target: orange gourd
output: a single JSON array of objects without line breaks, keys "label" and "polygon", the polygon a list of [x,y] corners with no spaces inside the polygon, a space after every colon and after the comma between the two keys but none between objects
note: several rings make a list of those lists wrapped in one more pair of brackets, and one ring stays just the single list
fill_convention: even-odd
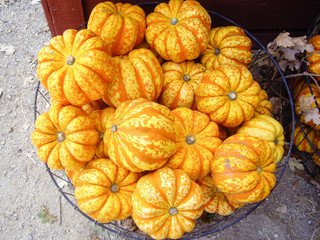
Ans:
[{"label": "orange gourd", "polygon": [[79,170],[84,168],[87,162],[91,161],[94,157],[99,139],[99,135],[95,128],[94,122],[81,108],[70,105],[64,106],[55,102],[51,107],[49,111],[38,116],[35,125],[35,130],[32,132],[31,137],[33,145],[37,147],[37,153],[40,160],[47,163],[50,168],[57,169]]},{"label": "orange gourd", "polygon": [[159,99],[159,103],[163,104],[172,110],[179,107],[185,107],[195,109],[195,91],[199,83],[202,79],[202,77],[206,69],[202,64],[191,61],[185,61],[180,63],[176,63],[172,61],[166,61],[162,66],[163,71],[164,75],[163,87],[161,95]]},{"label": "orange gourd", "polygon": [[167,161],[176,151],[176,146],[175,142],[178,133],[174,118],[170,110],[164,106],[146,99],[141,98],[134,100],[130,100],[123,102],[109,118],[106,124],[106,130],[104,136],[104,141],[107,145],[108,153],[110,159],[120,166],[126,168],[131,171],[139,172],[155,170],[165,165]]},{"label": "orange gourd", "polygon": [[210,172],[210,165],[213,158],[213,154],[215,150],[222,142],[219,138],[219,126],[214,122],[210,121],[207,115],[198,111],[182,107],[172,111],[177,125],[179,134],[176,140],[177,151],[168,161],[166,165],[167,166],[174,169],[180,169],[187,173],[191,179],[195,181],[196,179],[206,177]]},{"label": "orange gourd", "polygon": [[96,159],[90,162],[89,162],[85,169],[78,174],[74,182],[74,195],[79,207],[79,209],[94,219],[102,223],[106,223],[115,220],[120,220],[129,217],[132,213],[132,194],[137,184],[138,179],[140,178],[140,174],[131,172],[114,164],[110,159]]},{"label": "orange gourd", "polygon": [[133,212],[132,217],[139,229],[147,233],[154,239],[166,239],[164,238],[179,239],[185,232],[189,232],[194,228],[196,219],[200,217],[203,211],[203,195],[199,185],[192,181],[184,171],[177,169],[174,170],[168,167],[164,167],[154,172],[141,177],[138,182],[137,187],[134,191],[132,198],[133,204]]},{"label": "orange gourd", "polygon": [[252,54],[251,50],[252,44],[251,40],[246,35],[244,31],[240,28],[236,26],[227,26],[223,27],[218,27],[211,29],[209,39],[209,43],[207,49],[201,53],[201,63],[208,69],[214,69],[221,65],[228,64],[238,66],[243,66],[247,67],[252,60]]},{"label": "orange gourd", "polygon": [[133,5],[129,3],[120,3],[122,2],[114,3],[109,1],[98,3],[92,10],[88,22],[87,28],[95,33],[107,43],[110,47],[111,52],[113,56],[117,56],[126,54],[130,51],[137,45],[143,41],[145,33],[146,26],[145,13],[141,7],[137,5]]},{"label": "orange gourd", "polygon": [[261,90],[259,94],[259,98],[260,100],[257,107],[254,110],[254,116],[261,115],[266,115],[271,116],[272,106],[271,102],[270,102],[266,91],[262,89]]},{"label": "orange gourd", "polygon": [[258,202],[264,199],[268,196],[275,185],[276,179],[274,172],[276,169],[276,164],[273,159],[273,152],[269,144],[264,140],[244,134],[236,134],[229,137],[216,149],[211,167],[211,172],[214,185],[226,195],[228,199],[230,199],[235,202],[246,203]]},{"label": "orange gourd", "polygon": [[162,58],[176,62],[182,62],[186,60],[195,60],[200,54],[200,53],[206,49],[209,41],[209,34],[211,26],[211,18],[207,11],[203,8],[199,2],[192,0],[171,0],[167,3],[161,3],[156,6],[153,12],[148,15],[146,19],[147,23],[146,33],[145,34],[146,40],[151,47],[157,51]]},{"label": "orange gourd", "polygon": [[71,29],[64,31],[63,35],[59,35],[51,39],[50,45],[42,48],[39,53],[38,58],[38,63],[37,74],[39,79],[43,85],[49,92],[52,98],[64,105],[70,104],[80,106],[87,104],[93,100],[100,100],[106,91],[107,85],[112,80],[114,72],[114,67],[109,46],[105,43],[91,31],[84,29],[79,31]]},{"label": "orange gourd", "polygon": [[237,67],[230,65],[221,65],[216,69],[212,70],[208,70],[204,73],[203,77],[196,90],[196,97],[197,109],[202,112],[208,114],[211,120],[226,127],[235,127],[240,125],[244,121],[246,121],[252,118],[254,114],[254,110],[258,105],[260,101],[259,94],[261,90],[259,83],[252,79],[252,75],[248,69],[244,67]]},{"label": "orange gourd", "polygon": [[[312,37],[308,40],[308,44],[312,44],[314,48],[314,51],[311,53],[307,52],[307,56],[306,60],[308,61],[308,71],[311,73],[315,74],[320,75],[320,34]],[[320,76],[316,76],[318,80],[320,80]]]},{"label": "orange gourd", "polygon": [[163,72],[161,66],[156,57],[151,51],[145,48],[131,50],[128,55],[118,57],[114,57],[115,64],[118,69],[111,84],[109,84],[106,94],[103,99],[110,106],[118,107],[123,102],[127,100],[133,100],[139,98],[145,98],[152,101],[156,101],[161,92],[163,83]]}]

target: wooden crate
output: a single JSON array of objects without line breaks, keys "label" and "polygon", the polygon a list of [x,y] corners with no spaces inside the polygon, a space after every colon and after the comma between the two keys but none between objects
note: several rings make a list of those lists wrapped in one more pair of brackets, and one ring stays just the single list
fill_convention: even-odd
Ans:
[{"label": "wooden crate", "polygon": [[[312,23],[314,19],[320,12],[320,0],[293,0],[289,1],[285,0],[217,0],[211,1],[199,0],[200,3],[207,9],[218,13],[230,19],[249,31],[252,34],[265,46],[277,36],[281,31],[287,31],[291,33],[291,36],[301,36],[306,35],[308,28]],[[42,0],[42,3],[46,17],[52,36],[61,35],[65,29],[75,29],[83,23],[87,21],[94,6],[103,1],[99,0]],[[137,4],[147,2],[151,2],[146,0],[128,0],[123,2]],[[221,24],[212,19],[215,26]]]}]

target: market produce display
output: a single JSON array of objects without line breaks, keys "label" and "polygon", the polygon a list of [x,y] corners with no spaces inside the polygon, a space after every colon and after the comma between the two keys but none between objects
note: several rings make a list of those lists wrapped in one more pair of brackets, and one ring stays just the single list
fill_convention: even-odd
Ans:
[{"label": "market produce display", "polygon": [[53,37],[48,45],[39,52],[39,65],[37,73],[42,85],[48,90],[51,98],[51,110],[38,116],[31,138],[40,159],[53,169],[64,170],[74,187],[74,195],[80,210],[102,224],[131,217],[139,229],[155,239],[171,238],[176,239],[193,230],[198,219],[206,212],[223,216],[230,215],[247,204],[259,202],[268,196],[276,184],[275,170],[284,153],[284,138],[283,127],[271,114],[272,106],[267,93],[254,78],[247,66],[252,61],[251,40],[240,27],[234,26],[212,28],[210,14],[195,0],[171,0],[167,3],[159,3],[149,15],[139,6],[126,3],[101,2],[92,10],[87,29],[78,30],[67,29],[62,36]]}]

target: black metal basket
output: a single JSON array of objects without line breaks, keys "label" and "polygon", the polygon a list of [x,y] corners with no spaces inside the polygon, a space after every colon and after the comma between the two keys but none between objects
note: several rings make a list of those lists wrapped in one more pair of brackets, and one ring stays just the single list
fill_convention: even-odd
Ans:
[{"label": "black metal basket", "polygon": [[[280,68],[272,56],[268,51],[253,35],[233,21],[213,11],[207,10],[213,21],[212,27],[225,26],[233,25],[242,28],[247,35],[258,48],[255,52],[254,57],[249,69],[256,67],[256,63],[263,54],[269,58],[271,63],[267,68],[262,71],[268,74],[275,75],[275,71],[281,79],[281,83],[277,85],[276,90],[266,89],[269,97],[274,96],[278,97],[281,102],[281,109],[273,116],[281,123],[284,128],[287,144],[283,161],[280,162],[275,173],[277,179],[276,186],[277,186],[286,168],[292,150],[293,142],[291,136],[294,132],[294,124],[295,120],[294,107],[289,87],[283,74]],[[50,169],[46,163],[45,166],[46,169],[61,195],[72,205],[74,209],[93,222],[104,229],[123,237],[135,239],[151,239],[151,237],[138,229],[131,230],[122,226],[121,221],[114,221],[104,224],[96,221],[81,211],[78,207],[77,202],[73,194],[74,189],[72,183],[66,176],[64,171],[54,170]],[[221,216],[217,214],[205,214],[196,221],[196,226],[191,232],[185,233],[181,239],[193,239],[209,235],[223,230],[245,218],[261,205],[263,201],[257,203],[247,204],[243,207],[235,211],[232,215],[226,216]],[[39,81],[35,94],[34,113],[35,120],[44,111],[43,106],[50,104],[50,96],[47,90],[46,90]],[[151,12],[158,3],[156,2],[138,4],[144,9],[146,13]],[[62,186],[61,181],[68,183],[68,187]],[[85,24],[82,24],[81,28],[85,28]]]},{"label": "black metal basket", "polygon": [[[320,131],[314,129],[314,127],[304,124],[301,120],[302,114],[298,114],[296,111],[296,127],[301,129],[301,131],[304,137],[300,142],[296,142],[294,143],[296,150],[301,151],[297,149],[299,149],[299,145],[305,141],[309,144],[311,149],[308,155],[304,154],[304,158],[308,158],[309,161],[313,161],[313,158],[316,157],[315,155],[320,158],[320,151],[319,147],[315,146],[315,144],[312,140],[310,136],[311,136],[312,131]],[[293,99],[294,103],[298,100],[299,93],[301,92],[303,88],[309,88],[311,94],[314,95],[311,85],[315,80],[311,79],[310,75],[306,75],[301,79],[301,83],[297,90],[293,82],[290,86],[293,93],[296,92],[296,94],[292,94]],[[308,41],[312,37],[316,35],[320,34],[320,12],[314,19],[308,30],[307,35]],[[307,63],[302,65],[301,71],[305,73],[307,72]],[[315,97],[315,103],[320,112],[320,102],[317,101]],[[311,170],[307,168],[306,170],[310,175],[314,175]]]}]

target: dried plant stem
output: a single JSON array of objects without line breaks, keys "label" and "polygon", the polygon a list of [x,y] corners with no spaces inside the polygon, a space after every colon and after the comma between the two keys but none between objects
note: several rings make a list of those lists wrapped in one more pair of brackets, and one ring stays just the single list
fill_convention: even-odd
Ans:
[{"label": "dried plant stem", "polygon": [[[288,78],[293,78],[301,76],[309,76],[311,77],[320,76],[320,74],[312,74],[308,72],[305,72],[301,73],[287,75],[285,76],[286,80]],[[279,77],[278,79],[280,79]]]}]

